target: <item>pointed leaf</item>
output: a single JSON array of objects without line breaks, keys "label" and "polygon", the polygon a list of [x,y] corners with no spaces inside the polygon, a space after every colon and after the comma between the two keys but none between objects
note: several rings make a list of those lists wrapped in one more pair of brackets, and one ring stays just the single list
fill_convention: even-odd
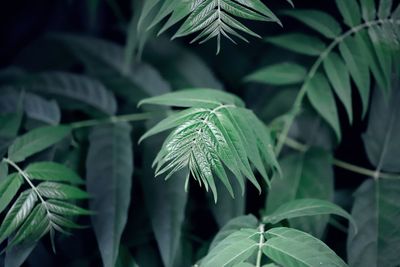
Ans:
[{"label": "pointed leaf", "polygon": [[353,27],[358,25],[361,24],[361,15],[360,8],[357,1],[336,0],[336,4],[342,15],[344,19],[344,23],[350,27]]},{"label": "pointed leaf", "polygon": [[324,119],[328,122],[335,132],[337,139],[341,141],[341,131],[339,119],[335,101],[331,88],[327,80],[323,74],[317,73],[314,77],[305,84],[308,98],[313,106]]},{"label": "pointed leaf", "polygon": [[347,112],[350,123],[352,123],[353,119],[352,100],[352,94],[350,80],[350,76],[345,64],[341,58],[334,52],[330,52],[325,59],[323,63],[326,74],[334,90],[338,96],[341,101],[344,105]]},{"label": "pointed leaf", "polygon": [[354,219],[344,210],[340,207],[328,201],[317,199],[297,199],[286,203],[277,208],[274,212],[263,217],[262,221],[265,223],[275,224],[285,219],[289,219],[294,218],[305,216],[311,216],[327,214],[332,214],[344,217],[350,221],[356,229],[356,225]]},{"label": "pointed leaf", "polygon": [[325,50],[326,46],[319,38],[299,33],[288,33],[290,34],[285,34],[277,36],[265,38],[266,41],[275,45],[289,50],[298,53],[311,56],[318,56]]},{"label": "pointed leaf", "polygon": [[368,63],[362,51],[362,48],[358,44],[353,37],[348,37],[339,44],[339,49],[343,59],[346,63],[346,66],[350,73],[356,85],[362,101],[363,107],[363,116],[365,116],[369,105],[370,91],[370,76],[369,72]]},{"label": "pointed leaf", "polygon": [[130,202],[132,180],[133,166],[132,143],[130,137],[131,127],[127,124],[113,124],[115,125],[99,126],[93,129],[89,137],[90,144],[86,164],[87,191],[94,197],[89,200],[89,207],[96,214],[92,216],[92,222],[103,261],[104,267],[113,267],[117,259],[121,237],[127,221],[128,210]]},{"label": "pointed leaf", "polygon": [[75,184],[80,184],[84,182],[79,176],[79,175],[69,168],[61,164],[53,162],[38,162],[30,164],[25,170],[25,172],[31,179],[42,180],[60,182],[69,182]]},{"label": "pointed leaf", "polygon": [[89,194],[82,190],[77,187],[53,182],[42,182],[37,186],[37,190],[41,196],[48,198],[64,200],[73,199],[84,199],[89,198]]},{"label": "pointed leaf", "polygon": [[257,71],[245,77],[245,81],[250,81],[263,83],[273,85],[287,85],[294,84],[302,82],[305,78],[307,73],[306,69],[303,66],[293,63],[286,62],[288,63],[281,63],[274,65],[268,66]]},{"label": "pointed leaf", "polygon": [[8,155],[9,159],[15,162],[19,162],[24,160],[28,157],[45,149],[57,143],[63,139],[70,134],[71,129],[67,126],[48,126],[46,127],[37,128],[17,138],[9,148],[8,151]]},{"label": "pointed leaf", "polygon": [[189,90],[184,90],[170,93],[159,96],[154,97],[145,99],[139,102],[139,106],[145,104],[161,105],[181,107],[189,107],[210,108],[214,108],[221,104],[232,104],[244,107],[243,101],[231,94],[216,90],[208,89],[191,89]]},{"label": "pointed leaf", "polygon": [[8,176],[8,177],[4,179],[6,180],[0,181],[0,214],[8,206],[17,193],[23,182],[23,178],[17,173],[13,173]]},{"label": "pointed leaf", "polygon": [[321,241],[306,233],[293,229],[281,227],[279,228],[274,228],[266,232],[267,241],[263,249],[264,254],[280,265],[289,266],[313,267],[322,266],[332,266],[345,267],[348,265],[326,245]]},{"label": "pointed leaf", "polygon": [[340,26],[333,17],[326,13],[318,10],[288,10],[282,13],[289,16],[290,16],[296,19],[324,35],[325,37],[333,39],[340,35],[342,30]]}]

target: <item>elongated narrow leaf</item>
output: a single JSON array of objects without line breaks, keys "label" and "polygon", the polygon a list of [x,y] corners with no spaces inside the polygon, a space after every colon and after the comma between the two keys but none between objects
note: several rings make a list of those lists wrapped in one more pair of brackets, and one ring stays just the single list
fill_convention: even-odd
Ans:
[{"label": "elongated narrow leaf", "polygon": [[141,177],[141,182],[143,189],[146,193],[144,196],[145,206],[149,215],[152,227],[164,265],[168,267],[174,266],[177,258],[178,249],[180,245],[182,237],[182,230],[185,214],[185,210],[188,198],[188,194],[183,190],[187,176],[187,170],[182,170],[174,173],[168,181],[154,178],[154,173],[151,168],[151,164],[152,160],[155,156],[157,151],[162,144],[162,141],[165,136],[161,135],[152,140],[147,140],[143,142],[144,149],[145,175]]},{"label": "elongated narrow leaf", "polygon": [[8,176],[8,177],[4,179],[6,180],[0,181],[0,213],[6,208],[17,193],[23,182],[23,178],[18,174],[17,173],[13,173]]},{"label": "elongated narrow leaf", "polygon": [[349,26],[349,27],[353,27],[359,25],[361,22],[361,15],[360,8],[357,1],[336,0],[336,4],[342,15],[344,19],[345,24]]},{"label": "elongated narrow leaf", "polygon": [[392,6],[393,4],[393,0],[380,0],[379,2],[378,17],[381,19],[385,19],[390,16]]},{"label": "elongated narrow leaf", "polygon": [[375,1],[373,0],[360,0],[362,12],[363,19],[366,21],[370,21],[376,18],[376,10]]},{"label": "elongated narrow leaf", "polygon": [[335,52],[331,52],[325,59],[323,64],[324,66],[325,72],[334,90],[338,96],[341,101],[344,105],[348,115],[351,124],[353,120],[352,97],[351,87],[350,80],[350,76],[346,66],[343,61]]},{"label": "elongated narrow leaf", "polygon": [[[280,206],[286,203],[297,199],[310,198],[314,198],[331,201],[333,197],[333,173],[330,156],[327,152],[319,149],[312,149],[304,154],[300,153],[291,154],[284,158],[280,162],[282,170],[282,178],[274,177],[266,203],[267,209],[267,214],[271,214],[277,210]],[[318,237],[322,236],[328,221],[328,216],[317,216],[313,217],[308,217],[292,219],[289,220],[290,226],[313,234]]]},{"label": "elongated narrow leaf", "polygon": [[303,66],[293,63],[279,63],[279,64],[268,66],[259,70],[245,77],[245,81],[250,81],[257,82],[274,85],[287,85],[299,83],[303,81],[306,75],[307,71]]},{"label": "elongated narrow leaf", "polygon": [[256,252],[259,246],[258,241],[260,234],[257,229],[242,229],[231,234],[224,239],[210,251],[207,255],[201,262],[200,266],[204,267],[227,266],[232,266],[235,264],[243,262],[246,260]]},{"label": "elongated narrow leaf", "polygon": [[400,264],[400,260],[395,249],[400,246],[400,242],[399,238],[400,232],[400,227],[397,223],[400,219],[400,215],[398,211],[400,208],[400,180],[373,180],[371,179],[364,182],[355,193],[355,202],[351,213],[355,220],[358,227],[357,234],[352,227],[348,237],[347,248],[349,265],[354,267],[367,265],[372,267],[385,266],[396,266]]},{"label": "elongated narrow leaf", "polygon": [[11,160],[15,162],[19,162],[24,160],[28,157],[45,149],[57,143],[70,134],[71,129],[67,126],[48,126],[35,129],[17,138],[9,148],[8,151],[8,156]]},{"label": "elongated narrow leaf", "polygon": [[183,90],[178,92],[174,92],[167,94],[146,99],[139,102],[139,106],[145,104],[151,104],[173,106],[181,107],[185,107],[214,108],[221,104],[232,104],[244,107],[244,102],[237,97],[231,94],[216,90],[208,89],[191,89],[189,90]]},{"label": "elongated narrow leaf", "polygon": [[131,128],[126,124],[114,124],[116,125],[102,126],[94,128],[89,137],[90,145],[86,163],[87,190],[93,196],[89,201],[89,208],[96,213],[92,217],[92,222],[102,257],[104,266],[109,267],[113,267],[117,259],[121,237],[127,221],[127,215],[130,202],[133,167],[132,145],[130,137]]},{"label": "elongated narrow leaf", "polygon": [[30,164],[25,170],[25,173],[32,179],[52,181],[60,181],[80,184],[84,181],[72,170],[68,168],[61,164],[53,162],[38,162]]},{"label": "elongated narrow leaf", "polygon": [[0,227],[0,244],[11,235],[25,220],[33,209],[35,204],[37,200],[37,194],[32,190],[27,190],[20,194],[20,195],[10,209],[6,215]]},{"label": "elongated narrow leaf", "polygon": [[341,141],[341,129],[339,120],[338,113],[335,101],[331,88],[325,76],[322,74],[317,73],[313,78],[306,83],[307,95],[312,105],[318,112],[329,124],[335,132],[337,139]]},{"label": "elongated narrow leaf", "polygon": [[86,192],[82,190],[77,187],[59,183],[51,182],[42,182],[37,186],[37,190],[41,196],[48,198],[55,199],[65,200],[72,199],[84,199],[89,198],[89,196]]},{"label": "elongated narrow leaf", "polygon": [[281,227],[279,228],[274,228],[266,232],[267,241],[263,247],[263,251],[267,256],[280,265],[287,266],[300,266],[304,267],[331,266],[345,267],[348,265],[326,245],[323,242],[308,234],[294,229]]},{"label": "elongated narrow leaf", "polygon": [[332,214],[344,217],[350,221],[356,229],[356,224],[351,215],[344,210],[340,207],[328,201],[317,199],[297,199],[286,203],[277,208],[274,212],[263,217],[263,222],[268,223],[275,224],[285,219],[289,219],[294,218],[305,216],[311,216],[327,214]]},{"label": "elongated narrow leaf", "polygon": [[[8,170],[9,172],[8,165],[6,162],[2,161],[0,163],[0,184],[4,181],[8,175]],[[1,192],[2,188],[0,191]],[[0,186],[0,187],[1,188],[1,185]]]},{"label": "elongated narrow leaf", "polygon": [[[114,114],[116,111],[116,101],[112,93],[110,93],[99,81],[84,76],[63,72],[48,72],[34,76],[24,84],[29,90],[61,99],[60,103],[64,103],[61,101],[67,99],[77,102],[79,104],[87,105],[106,114]],[[67,108],[72,104],[66,102],[63,106]]]},{"label": "elongated narrow leaf", "polygon": [[368,59],[367,61],[364,54],[362,51],[362,46],[361,48],[353,37],[348,37],[339,44],[339,49],[342,57],[346,63],[346,67],[349,71],[356,85],[362,101],[363,107],[363,116],[365,116],[369,105],[370,91],[370,77],[368,65]]},{"label": "elongated narrow leaf", "polygon": [[400,141],[397,134],[400,130],[400,109],[398,104],[400,100],[400,84],[398,81],[392,91],[389,99],[386,99],[381,90],[375,90],[373,96],[369,118],[368,128],[363,137],[365,147],[369,160],[376,168],[377,172],[385,171],[390,172],[400,172],[400,157],[399,153],[400,149]]},{"label": "elongated narrow leaf", "polygon": [[299,33],[288,33],[290,34],[285,34],[277,36],[265,38],[266,41],[275,45],[289,50],[294,52],[311,56],[318,56],[324,51],[326,47],[325,43],[320,40],[319,38]]},{"label": "elongated narrow leaf", "polygon": [[294,18],[302,22],[308,26],[319,32],[328,38],[332,39],[340,35],[341,31],[342,31],[340,26],[333,17],[326,13],[318,10],[288,10],[283,13]]}]

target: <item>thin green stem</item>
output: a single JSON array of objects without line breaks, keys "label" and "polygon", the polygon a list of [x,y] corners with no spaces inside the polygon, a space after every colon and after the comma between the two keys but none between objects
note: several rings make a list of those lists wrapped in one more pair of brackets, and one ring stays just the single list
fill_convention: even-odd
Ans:
[{"label": "thin green stem", "polygon": [[295,100],[291,111],[286,118],[283,129],[275,149],[276,156],[278,157],[284,145],[284,144],[294,120],[300,112],[302,103],[307,93],[307,86],[308,82],[312,79],[323,62],[332,50],[346,38],[366,28],[372,27],[380,24],[393,23],[400,24],[400,20],[387,19],[383,20],[378,20],[366,22],[355,27],[349,30],[340,36],[334,39],[334,41],[320,54],[318,58],[312,66],[309,71],[299,91]]},{"label": "thin green stem", "polygon": [[26,181],[29,185],[34,191],[37,195],[40,200],[46,208],[47,210],[47,207],[45,201],[39,193],[37,189],[33,183],[30,180],[27,174],[15,163],[9,159],[7,158],[3,158],[3,162],[4,162],[8,164],[18,171],[18,172]]},{"label": "thin green stem", "polygon": [[[387,173],[379,172],[362,167],[334,158],[333,159],[333,164],[338,167],[349,171],[370,177],[387,179],[400,179],[400,175],[393,174]],[[285,143],[287,146],[293,149],[301,152],[305,152],[307,151],[309,147],[289,137],[287,137]]]},{"label": "thin green stem", "polygon": [[259,245],[257,256],[256,265],[256,267],[261,267],[262,252],[262,248],[264,245],[264,241],[265,243],[264,237],[265,225],[263,224],[262,223],[259,227],[260,235],[259,242],[258,246]]},{"label": "thin green stem", "polygon": [[115,123],[126,122],[130,122],[141,121],[149,119],[155,114],[153,113],[139,113],[135,114],[131,114],[115,116],[105,118],[101,119],[86,120],[84,121],[76,122],[69,124],[70,127],[74,129],[97,126],[97,125]]}]

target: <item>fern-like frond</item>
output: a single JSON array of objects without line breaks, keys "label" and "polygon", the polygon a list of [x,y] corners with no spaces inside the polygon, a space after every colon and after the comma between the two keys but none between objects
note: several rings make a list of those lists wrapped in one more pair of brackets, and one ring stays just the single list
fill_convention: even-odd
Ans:
[{"label": "fern-like frond", "polygon": [[268,173],[279,169],[273,151],[269,131],[257,117],[251,111],[244,108],[242,101],[233,95],[219,91],[206,89],[197,89],[172,93],[143,100],[140,104],[150,104],[163,105],[188,108],[168,117],[157,124],[144,135],[141,140],[164,131],[174,129],[165,141],[153,164],[156,168],[156,175],[166,174],[166,179],[176,172],[184,168],[189,168],[191,174],[198,183],[205,186],[206,190],[211,190],[217,201],[217,192],[214,180],[216,178],[221,180],[233,197],[233,191],[225,167],[234,174],[243,191],[244,189],[244,176],[248,179],[260,190],[262,190],[252,171],[251,163],[269,184],[269,178]]},{"label": "fern-like frond", "polygon": [[[363,104],[363,116],[365,115],[369,104],[371,82],[372,78],[379,87],[387,93],[391,87],[391,79],[393,68],[400,61],[400,5],[393,7],[391,1],[380,0],[377,13],[374,1],[336,0],[337,6],[343,18],[343,22],[349,29],[344,32],[342,25],[327,13],[316,10],[291,10],[284,13],[311,28],[323,37],[293,33],[265,39],[266,41],[293,52],[317,58],[305,76],[304,69],[293,63],[286,63],[284,69],[280,65],[268,66],[248,76],[247,81],[261,82],[278,85],[301,84],[300,90],[294,105],[293,110],[287,118],[282,133],[283,138],[279,142],[277,149],[279,153],[295,115],[299,113],[302,100],[307,96],[312,105],[331,126],[340,140],[341,132],[337,109],[333,92],[335,93],[347,112],[349,121],[353,121],[351,78],[355,84]],[[277,75],[286,76],[295,77],[277,82]],[[322,42],[323,38],[331,39],[331,43]]]},{"label": "fern-like frond", "polygon": [[[30,242],[36,242],[46,234],[50,233],[52,243],[56,231],[67,233],[67,229],[82,227],[71,220],[71,216],[82,215],[89,215],[91,212],[76,205],[68,202],[68,201],[88,198],[88,194],[74,185],[65,184],[65,182],[78,183],[82,181],[74,172],[59,164],[50,162],[34,163],[30,165],[24,170],[20,169],[15,163],[8,159],[2,160],[14,168],[18,171],[9,175],[0,183],[0,192],[2,193],[1,204],[5,203],[4,208],[11,204],[12,199],[17,194],[18,190],[23,183],[27,182],[30,188],[20,193],[5,215],[4,219],[0,226],[0,243],[8,239],[8,249],[21,243]],[[41,180],[42,182],[35,186],[32,180]],[[3,196],[9,196],[5,202]],[[56,176],[61,173],[61,177]]]},{"label": "fern-like frond", "polygon": [[[180,21],[185,19],[173,38],[181,37],[196,33],[197,35],[191,42],[195,42],[203,43],[212,38],[217,38],[217,54],[219,53],[221,37],[225,37],[234,43],[233,36],[244,41],[248,42],[246,38],[242,36],[242,32],[259,38],[259,36],[240,22],[237,18],[257,21],[268,21],[275,22],[281,25],[280,21],[270,9],[259,0],[167,0],[154,0],[152,1],[144,1],[141,15],[138,22],[138,28],[142,28],[145,21],[149,22],[148,29],[153,27],[169,15],[168,19],[159,32],[159,35]],[[289,0],[287,1],[292,5],[294,4]]]}]

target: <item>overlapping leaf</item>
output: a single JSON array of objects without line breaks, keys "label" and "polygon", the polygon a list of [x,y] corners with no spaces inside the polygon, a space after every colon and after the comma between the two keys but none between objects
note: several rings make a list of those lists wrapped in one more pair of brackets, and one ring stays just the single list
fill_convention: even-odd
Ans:
[{"label": "overlapping leaf", "polygon": [[275,66],[267,67],[250,75],[252,81],[278,85],[285,85],[291,83],[291,79],[296,78],[293,82],[302,82],[301,92],[306,94],[313,106],[318,112],[330,125],[334,129],[339,140],[341,136],[340,127],[333,90],[348,113],[349,121],[353,121],[352,97],[350,78],[354,81],[357,89],[362,100],[364,117],[368,108],[371,82],[370,71],[377,85],[387,94],[391,85],[391,79],[393,62],[399,57],[400,45],[400,6],[393,7],[391,1],[379,0],[379,9],[377,13],[374,1],[363,0],[360,7],[359,1],[355,0],[346,1],[336,0],[336,3],[346,25],[351,28],[343,32],[340,24],[329,14],[316,10],[290,10],[283,13],[313,29],[324,37],[332,40],[327,44],[314,34],[310,35],[295,33],[288,33],[278,36],[266,38],[267,42],[300,54],[318,57],[306,75],[301,70],[295,63],[291,63],[289,73],[277,80],[279,76],[271,78],[269,75]]},{"label": "overlapping leaf", "polygon": [[272,148],[271,140],[268,130],[258,118],[250,111],[244,108],[241,100],[230,94],[208,89],[194,89],[164,95],[143,100],[140,104],[150,104],[183,107],[189,107],[172,115],[163,120],[147,132],[141,139],[170,129],[174,129],[166,139],[154,162],[156,169],[156,175],[167,174],[166,179],[176,172],[188,167],[194,179],[201,185],[205,185],[206,191],[210,188],[214,195],[215,200],[218,200],[214,178],[216,177],[222,181],[233,196],[233,191],[225,170],[224,164],[235,176],[243,191],[244,187],[244,176],[248,179],[260,190],[260,186],[253,174],[250,163],[252,163],[265,180],[269,184],[269,172],[279,169]]}]

